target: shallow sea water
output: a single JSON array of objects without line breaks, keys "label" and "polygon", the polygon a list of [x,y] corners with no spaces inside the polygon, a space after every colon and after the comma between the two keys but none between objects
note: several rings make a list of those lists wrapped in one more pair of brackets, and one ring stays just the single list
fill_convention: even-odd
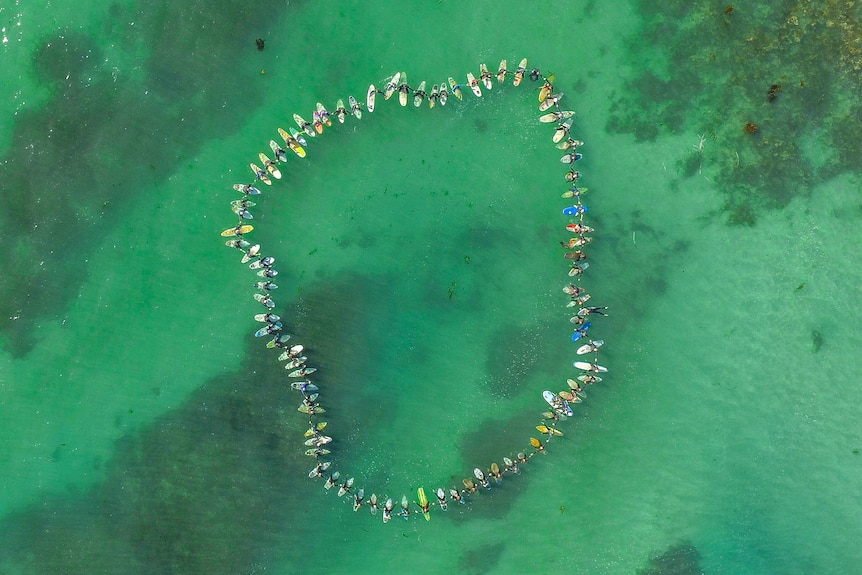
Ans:
[{"label": "shallow sea water", "polygon": [[[0,105],[0,221],[5,246],[0,284],[0,571],[6,573],[532,573],[847,573],[859,570],[861,430],[858,417],[860,312],[853,295],[860,279],[859,172],[845,148],[858,127],[858,95],[841,75],[815,82],[816,53],[853,40],[858,9],[826,15],[843,26],[817,27],[811,4],[749,11],[703,4],[569,3],[501,8],[499,3],[337,3],[144,5],[130,1],[61,7],[45,4],[1,8],[4,95]],[[586,142],[580,167],[595,235],[584,280],[596,305],[610,305],[610,317],[595,319],[592,336],[606,340],[600,359],[611,371],[560,428],[567,434],[513,477],[467,506],[384,524],[305,478],[311,464],[298,440],[305,427],[280,366],[255,337],[253,276],[216,234],[233,223],[231,184],[250,179],[246,166],[296,111],[308,119],[316,101],[333,104],[403,69],[413,86],[522,58],[556,76],[566,107],[577,111],[574,136]],[[296,340],[306,345],[321,388],[339,468],[367,490],[394,497],[456,484],[473,469],[527,447],[543,408],[541,389],[563,389],[574,359],[564,293],[562,168],[547,127],[536,122],[536,85],[526,81],[437,109],[401,108],[392,100],[308,143],[309,158],[288,161],[285,180],[264,191],[255,209],[255,240],[278,259],[280,289],[273,294]],[[736,41],[752,49],[746,71],[725,56]],[[786,157],[798,158],[799,174],[790,174]]]}]

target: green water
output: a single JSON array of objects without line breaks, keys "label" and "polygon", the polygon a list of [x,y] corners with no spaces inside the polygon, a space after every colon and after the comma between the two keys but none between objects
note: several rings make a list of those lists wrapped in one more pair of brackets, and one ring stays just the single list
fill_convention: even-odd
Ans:
[{"label": "green water", "polygon": [[[854,573],[862,566],[860,517],[859,309],[853,294],[860,281],[859,104],[854,46],[862,17],[858,8],[790,3],[733,9],[702,2],[513,4],[483,2],[234,4],[157,5],[129,2],[0,7],[3,94],[0,100],[0,227],[6,247],[0,263],[0,573],[662,573],[753,574]],[[249,180],[247,165],[296,111],[309,119],[315,102],[333,103],[405,69],[413,86],[522,58],[556,76],[586,156],[579,164],[596,239],[584,283],[611,315],[593,322],[609,374],[561,427],[567,434],[513,478],[469,506],[386,525],[305,478],[312,465],[297,440],[305,427],[279,365],[252,335],[260,306],[250,297],[255,278],[216,234],[233,223],[230,184]],[[457,483],[471,470],[526,447],[542,410],[541,389],[563,389],[573,356],[564,293],[562,173],[547,127],[536,123],[536,85],[526,80],[434,110],[398,107],[392,100],[310,142],[308,159],[288,161],[286,180],[266,190],[255,209],[256,241],[278,259],[278,309],[317,367],[338,466],[367,490],[394,497]]]}]

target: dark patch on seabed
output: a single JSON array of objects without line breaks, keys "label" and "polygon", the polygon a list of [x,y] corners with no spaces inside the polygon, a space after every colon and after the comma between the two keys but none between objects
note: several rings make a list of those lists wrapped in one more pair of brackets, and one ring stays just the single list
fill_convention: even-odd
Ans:
[{"label": "dark patch on seabed", "polygon": [[[213,378],[196,391],[182,407],[168,414],[136,436],[121,438],[103,484],[80,496],[48,500],[8,517],[0,526],[0,572],[85,574],[98,573],[211,575],[252,572],[275,546],[301,547],[300,535],[284,531],[285,524],[313,515],[312,504],[304,499],[306,475],[314,461],[304,455],[299,433],[304,427],[297,393],[287,389],[284,366],[276,360],[277,350],[265,349],[262,339],[248,338],[246,359],[237,372]],[[286,311],[285,316],[300,318],[290,329],[310,346],[311,357],[322,359],[315,382],[334,392],[326,395],[326,405],[338,419],[340,429],[362,428],[372,433],[375,423],[386,424],[383,415],[343,425],[351,413],[372,414],[372,405],[380,405],[379,395],[364,394],[356,378],[373,380],[373,373],[361,371],[383,363],[376,354],[378,333],[364,334],[374,317],[385,323],[388,300],[378,297],[387,278],[353,275],[306,289],[302,301]],[[333,298],[333,293],[349,293],[351,298]]]},{"label": "dark patch on seabed", "polygon": [[[85,255],[115,222],[123,220],[123,212],[142,188],[158,184],[195,154],[206,138],[229,135],[262,100],[261,90],[254,89],[255,72],[241,65],[240,58],[255,49],[253,39],[278,20],[277,9],[262,0],[253,0],[249,3],[221,2],[217,9],[196,3],[179,3],[156,9],[145,3],[130,9],[114,3],[98,41],[82,33],[63,29],[44,41],[32,56],[34,72],[41,83],[50,88],[51,97],[41,109],[25,108],[16,118],[10,150],[0,161],[0,181],[4,181],[0,227],[0,267],[5,273],[0,286],[0,332],[5,349],[15,357],[25,356],[35,345],[34,328],[40,318],[60,315],[86,276]],[[147,76],[140,82],[113,72],[104,62],[100,45],[113,43],[130,52],[152,50],[143,66]]]},{"label": "dark patch on seabed", "polygon": [[[629,53],[636,73],[613,98],[608,131],[633,134],[638,141],[652,141],[662,134],[682,135],[692,130],[692,148],[678,162],[684,179],[706,171],[724,196],[726,221],[732,225],[754,225],[761,211],[782,208],[796,197],[807,198],[812,184],[846,172],[862,173],[862,154],[858,154],[858,143],[862,137],[862,75],[858,74],[862,66],[862,7],[843,2],[818,3],[781,0],[767,4],[738,5],[701,0],[672,0],[662,3],[638,2],[646,29],[633,40]],[[644,51],[643,44],[662,48]]]},{"label": "dark patch on seabed", "polygon": [[[496,462],[502,469],[504,456],[515,460],[518,452],[523,452],[528,455],[535,451],[530,444],[530,437],[541,437],[535,429],[535,425],[542,422],[541,409],[522,411],[507,419],[486,421],[461,438],[460,447],[462,458],[468,465],[478,467],[488,474],[492,462]],[[479,518],[502,519],[507,515],[519,495],[525,491],[525,487],[532,473],[541,473],[545,455],[537,454],[525,464],[521,464],[521,471],[519,475],[505,474],[500,486],[491,479],[492,486],[490,490],[479,487],[477,493],[467,496],[471,501],[469,512],[461,514],[452,514],[452,519],[457,522]],[[452,476],[450,480],[451,486],[461,486],[463,477],[474,480],[473,473],[469,472],[464,476]],[[552,441],[548,446],[548,453],[553,453],[556,444]],[[564,431],[574,432],[574,425],[566,425],[569,429]]]},{"label": "dark patch on seabed", "polygon": [[465,550],[458,562],[459,570],[460,575],[482,575],[493,572],[500,562],[502,555],[506,548],[505,543],[493,543],[470,549]]},{"label": "dark patch on seabed", "polygon": [[281,529],[287,517],[305,505],[291,493],[291,470],[308,465],[297,446],[295,421],[283,413],[296,413],[284,390],[284,370],[259,340],[250,341],[250,354],[239,371],[211,379],[183,405],[137,435],[119,440],[115,459],[109,464],[105,482],[83,496],[49,500],[8,517],[0,526],[2,567],[12,572],[56,574],[127,573],[154,574],[230,574],[244,572],[274,543],[276,536],[291,539]]},{"label": "dark patch on seabed", "polygon": [[699,562],[701,557],[699,551],[689,541],[683,541],[670,547],[661,555],[651,558],[645,568],[637,571],[637,575],[703,575]]}]

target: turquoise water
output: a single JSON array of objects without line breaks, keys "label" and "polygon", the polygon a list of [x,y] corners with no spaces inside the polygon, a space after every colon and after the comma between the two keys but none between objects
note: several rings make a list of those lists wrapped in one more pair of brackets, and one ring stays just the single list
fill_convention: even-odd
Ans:
[{"label": "turquoise water", "polygon": [[[376,3],[222,4],[155,7],[131,2],[1,7],[3,95],[0,122],[3,251],[0,281],[0,573],[525,573],[845,573],[859,571],[861,428],[858,422],[859,256],[858,83],[852,46],[858,37],[859,8],[784,4],[755,9],[698,3],[551,3],[536,7],[483,2]],[[567,433],[513,479],[464,508],[384,525],[305,478],[312,465],[297,442],[304,425],[279,365],[252,335],[260,308],[250,296],[254,278],[215,234],[232,224],[230,184],[250,178],[246,165],[295,111],[308,118],[315,103],[357,96],[398,69],[431,83],[522,57],[556,77],[586,157],[579,163],[596,232],[585,277],[596,305],[610,305],[610,318],[594,321],[608,375],[560,428]],[[279,260],[277,303],[319,373],[338,465],[369,490],[394,497],[457,482],[471,470],[525,447],[542,410],[538,390],[563,388],[573,358],[560,257],[562,171],[546,127],[535,122],[535,85],[527,81],[433,111],[380,102],[378,110],[310,142],[308,159],[288,162],[289,180],[266,190],[255,210],[256,239]]]}]

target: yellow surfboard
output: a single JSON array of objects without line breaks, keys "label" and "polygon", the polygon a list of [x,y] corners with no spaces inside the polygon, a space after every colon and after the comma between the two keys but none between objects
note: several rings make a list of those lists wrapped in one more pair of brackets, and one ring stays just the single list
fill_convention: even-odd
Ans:
[{"label": "yellow surfboard", "polygon": [[222,237],[229,237],[233,236],[242,235],[251,232],[254,228],[250,225],[241,225],[223,231],[221,234]]},{"label": "yellow surfboard", "polygon": [[426,521],[430,521],[430,513],[426,510],[428,506],[428,501],[425,493],[424,488],[420,487],[417,492],[418,494],[420,507],[422,508],[424,517],[425,517]]}]

